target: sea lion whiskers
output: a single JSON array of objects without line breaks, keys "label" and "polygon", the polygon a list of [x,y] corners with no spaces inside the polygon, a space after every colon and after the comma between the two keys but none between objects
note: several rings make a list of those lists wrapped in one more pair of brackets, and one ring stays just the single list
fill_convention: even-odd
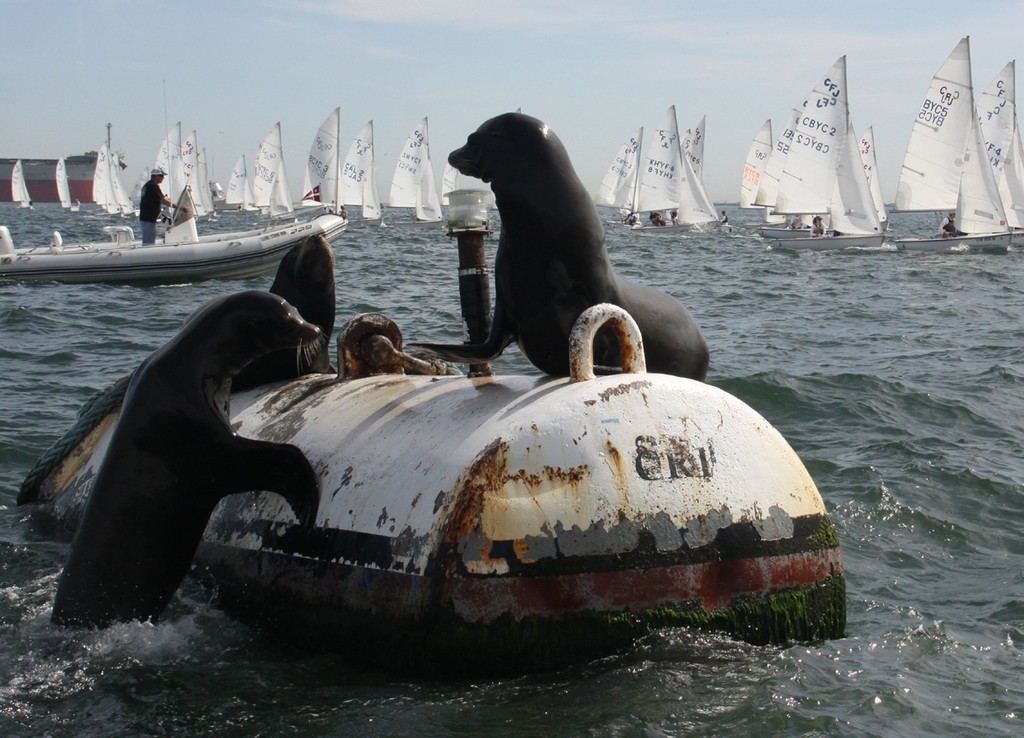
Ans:
[{"label": "sea lion whiskers", "polygon": [[306,341],[300,341],[296,348],[296,374],[300,376],[303,372],[303,366],[311,364],[316,356],[324,347],[327,343],[327,337],[325,333],[318,328],[317,334],[313,339]]}]

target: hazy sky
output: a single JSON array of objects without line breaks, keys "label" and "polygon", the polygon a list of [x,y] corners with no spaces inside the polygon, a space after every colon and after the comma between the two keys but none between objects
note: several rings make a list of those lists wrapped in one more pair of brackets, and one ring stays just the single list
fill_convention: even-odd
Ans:
[{"label": "hazy sky", "polygon": [[857,133],[873,125],[884,195],[890,202],[913,119],[931,78],[962,36],[970,35],[976,95],[1023,49],[1024,4],[1021,0],[834,2],[698,2],[578,0],[542,2],[538,0],[213,0],[160,3],[120,0],[49,3],[0,0],[2,91],[0,157],[53,158],[99,148],[111,122],[113,147],[126,153],[132,175],[151,163],[168,127],[181,120],[184,131],[196,130],[217,178],[225,183],[234,161],[244,153],[250,163],[262,138],[275,122],[281,121],[289,180],[297,194],[310,144],[320,124],[335,106],[341,106],[343,150],[367,120],[374,119],[378,182],[385,196],[403,140],[423,116],[429,116],[431,150],[438,178],[448,153],[485,119],[516,108],[546,121],[565,143],[583,183],[593,192],[621,142],[641,125],[654,128],[669,105],[676,105],[681,130],[692,127],[706,114],[704,181],[716,201],[736,201],[744,159],[754,134],[769,117],[776,127],[840,55],[847,55],[850,108]]}]

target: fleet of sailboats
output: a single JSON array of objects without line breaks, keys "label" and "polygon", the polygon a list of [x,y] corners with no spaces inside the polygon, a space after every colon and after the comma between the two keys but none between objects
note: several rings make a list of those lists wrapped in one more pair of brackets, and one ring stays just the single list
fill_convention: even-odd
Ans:
[{"label": "fleet of sailboats", "polygon": [[[1024,153],[1015,105],[1015,62],[1010,60],[977,99],[973,89],[969,37],[964,37],[937,71],[918,110],[899,175],[893,212],[954,213],[959,231],[952,239],[934,236],[895,239],[896,248],[910,250],[1005,250],[1010,243],[1024,244]],[[890,218],[883,199],[872,127],[857,137],[850,114],[846,83],[846,56],[841,56],[817,82],[809,95],[791,111],[780,136],[774,137],[772,119],[767,119],[753,138],[744,163],[739,192],[739,208],[762,210],[766,226],[781,225],[789,216],[806,224],[816,214],[828,217],[828,234],[813,239],[809,228],[762,228],[760,232],[781,247],[815,249],[881,245]],[[705,119],[680,134],[675,106],[670,106],[655,129],[639,128],[620,145],[594,195],[595,204],[616,208],[623,214],[660,212],[675,224],[656,228],[641,221],[636,230],[661,233],[715,228],[719,216],[703,182]],[[333,208],[360,207],[362,223],[381,223],[383,210],[376,179],[372,120],[365,123],[342,158],[340,107],[334,108],[317,131],[304,168],[303,203]],[[439,223],[448,193],[458,188],[459,174],[446,165],[439,198],[429,148],[428,120],[424,117],[406,140],[389,187],[388,206],[413,209],[413,222]],[[278,122],[261,142],[250,179],[245,155],[233,167],[223,204],[231,208],[281,214],[293,212]],[[190,189],[198,216],[214,211],[206,159],[194,130],[183,139],[180,121],[168,129],[153,164],[168,171],[163,189],[174,200]],[[94,199],[106,212],[126,215],[135,211],[121,179],[119,162],[106,144],[99,148],[94,176]],[[31,203],[20,159],[12,168],[12,200],[27,208]],[[54,171],[58,199],[63,207],[72,209],[65,162],[60,158]]]}]

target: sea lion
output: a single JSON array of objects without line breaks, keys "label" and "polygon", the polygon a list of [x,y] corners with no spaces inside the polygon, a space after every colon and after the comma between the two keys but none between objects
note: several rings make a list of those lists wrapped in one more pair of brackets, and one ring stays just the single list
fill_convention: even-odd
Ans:
[{"label": "sea lion", "polygon": [[[299,351],[283,349],[261,356],[243,368],[231,381],[231,391],[240,391],[313,373],[335,373],[329,358],[329,338],[333,330],[336,312],[334,254],[329,242],[320,234],[309,236],[291,248],[280,262],[270,292],[282,297],[298,310],[303,319],[320,328],[324,339]],[[19,505],[37,503],[47,512],[53,513],[68,530],[76,529],[84,506],[84,498],[71,505],[57,505],[61,492],[55,484],[66,476],[58,470],[67,460],[91,454],[93,445],[83,446],[96,427],[103,428],[115,423],[128,383],[130,374],[91,398],[81,410],[75,425],[44,454],[23,481],[17,500]]]},{"label": "sea lion", "polygon": [[[278,267],[270,292],[282,297],[298,310],[303,319],[319,327],[325,338],[329,339],[334,327],[336,312],[335,277],[335,258],[330,244],[322,235],[316,234],[308,237],[288,251]],[[333,373],[329,353],[329,340],[323,340],[309,356],[287,349],[274,351],[257,358],[239,372],[232,382],[232,391],[241,391],[274,382],[287,380],[314,373]]]},{"label": "sea lion", "polygon": [[[494,360],[513,339],[530,362],[545,373],[563,377],[569,373],[568,336],[575,321],[586,308],[606,301],[627,310],[640,326],[648,371],[704,380],[709,362],[708,346],[692,316],[678,301],[663,292],[618,278],[610,265],[604,242],[604,229],[592,199],[580,181],[559,138],[540,120],[523,114],[509,112],[486,121],[468,137],[466,145],[450,153],[448,162],[462,173],[490,183],[502,224],[494,269],[495,311],[491,330],[485,343],[468,345],[410,344],[410,348],[452,361],[474,363]],[[615,367],[620,365],[617,342],[601,335],[594,348],[594,364]]]},{"label": "sea lion", "polygon": [[197,310],[175,337],[151,355],[135,372],[60,579],[52,615],[54,623],[103,627],[118,621],[157,619],[185,576],[215,505],[228,494],[257,490],[276,492],[287,500],[303,528],[311,528],[319,505],[318,478],[302,452],[295,446],[239,437],[229,425],[228,400],[231,378],[253,359],[275,349],[297,348],[323,339],[321,333],[281,297],[260,291],[248,291],[216,298]]}]

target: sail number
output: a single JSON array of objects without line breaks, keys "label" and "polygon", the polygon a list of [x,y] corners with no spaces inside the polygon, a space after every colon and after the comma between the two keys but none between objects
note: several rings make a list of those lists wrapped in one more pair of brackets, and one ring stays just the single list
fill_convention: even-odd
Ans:
[{"label": "sail number", "polygon": [[635,438],[635,467],[639,477],[648,481],[672,480],[684,478],[700,478],[709,479],[714,476],[715,458],[713,446],[709,439],[707,446],[691,447],[685,439],[672,436],[654,436],[642,435]]}]

